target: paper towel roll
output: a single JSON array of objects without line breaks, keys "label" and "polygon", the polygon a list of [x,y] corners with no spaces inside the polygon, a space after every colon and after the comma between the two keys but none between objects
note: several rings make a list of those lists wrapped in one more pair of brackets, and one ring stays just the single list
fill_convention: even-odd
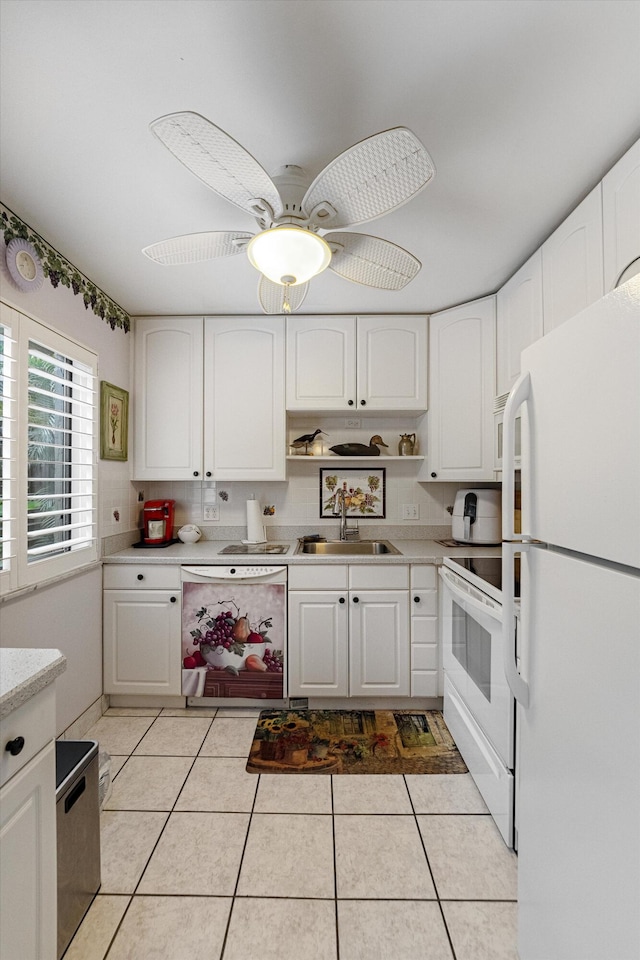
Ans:
[{"label": "paper towel roll", "polygon": [[266,541],[264,526],[262,520],[260,505],[257,500],[251,499],[246,502],[247,518],[247,542],[252,543],[261,543]]}]

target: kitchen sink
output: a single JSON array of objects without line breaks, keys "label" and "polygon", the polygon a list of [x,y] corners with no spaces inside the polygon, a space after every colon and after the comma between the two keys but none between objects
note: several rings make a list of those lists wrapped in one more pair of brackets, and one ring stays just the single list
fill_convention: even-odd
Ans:
[{"label": "kitchen sink", "polygon": [[401,552],[388,541],[382,540],[338,541],[299,541],[296,554],[362,556],[392,554],[401,556]]}]

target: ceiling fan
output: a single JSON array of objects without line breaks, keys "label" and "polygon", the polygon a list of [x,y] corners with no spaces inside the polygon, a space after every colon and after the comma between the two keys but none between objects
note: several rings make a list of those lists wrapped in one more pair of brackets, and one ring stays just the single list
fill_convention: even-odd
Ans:
[{"label": "ceiling fan", "polygon": [[344,232],[344,228],[373,220],[406,203],[436,175],[433,162],[419,139],[406,127],[396,127],[371,136],[347,149],[325,167],[310,185],[300,166],[287,165],[272,179],[259,163],[233,138],[201,115],[189,111],[170,114],[153,121],[149,127],[162,144],[208,187],[255,218],[259,231],[210,231],[171,238],[145,247],[142,252],[156,263],[175,265],[205,261],[246,252],[252,265],[261,273],[257,297],[266,314],[287,313],[299,308],[307,294],[309,280],[327,267],[347,280],[385,290],[400,290],[417,274],[422,265],[412,254],[392,242],[365,234]]}]

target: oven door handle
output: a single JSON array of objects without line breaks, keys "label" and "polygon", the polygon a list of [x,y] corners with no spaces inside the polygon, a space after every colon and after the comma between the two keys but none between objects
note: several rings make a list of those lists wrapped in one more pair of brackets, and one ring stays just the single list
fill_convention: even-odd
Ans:
[{"label": "oven door handle", "polygon": [[459,602],[480,613],[485,617],[493,620],[498,623],[502,623],[502,609],[500,605],[490,605],[479,601],[467,593],[459,590],[455,581],[448,573],[445,568],[440,568],[439,573],[441,577],[451,592]]},{"label": "oven door handle", "polygon": [[[516,636],[514,600],[511,591],[504,591],[503,596],[503,622],[502,626],[504,669],[508,685],[518,703],[525,709],[529,708],[530,692],[529,685],[518,672],[516,658]],[[503,583],[514,583],[515,552],[524,553],[529,547],[529,543],[519,542],[502,542],[502,571]],[[522,650],[525,646],[524,638],[521,637]]]}]

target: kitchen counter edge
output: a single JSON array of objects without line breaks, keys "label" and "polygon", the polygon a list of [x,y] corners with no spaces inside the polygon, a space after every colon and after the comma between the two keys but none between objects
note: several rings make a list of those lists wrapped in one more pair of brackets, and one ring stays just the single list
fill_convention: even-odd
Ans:
[{"label": "kitchen counter edge", "polygon": [[21,706],[51,683],[66,670],[67,661],[60,651],[56,649],[0,648],[0,720]]},{"label": "kitchen counter edge", "polygon": [[220,551],[233,541],[206,540],[193,544],[175,544],[169,547],[143,549],[131,547],[103,558],[103,563],[184,565],[189,564],[233,566],[248,565],[267,565],[271,566],[307,564],[392,564],[423,563],[439,565],[445,557],[501,557],[501,546],[469,546],[447,547],[432,540],[402,540],[389,538],[389,542],[399,550],[401,554],[365,555],[346,555],[336,556],[295,554],[297,541],[276,541],[289,547],[288,554],[220,555]]}]

